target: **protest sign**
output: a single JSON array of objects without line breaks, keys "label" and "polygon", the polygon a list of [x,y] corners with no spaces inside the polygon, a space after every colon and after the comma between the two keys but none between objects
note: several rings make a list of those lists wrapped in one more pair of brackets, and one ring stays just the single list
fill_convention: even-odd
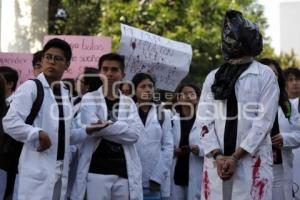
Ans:
[{"label": "protest sign", "polygon": [[59,38],[66,41],[71,47],[73,55],[71,60],[71,64],[68,70],[64,74],[63,78],[74,78],[83,73],[85,67],[93,67],[97,68],[99,58],[104,54],[111,52],[112,40],[110,37],[98,36],[81,36],[61,35],[50,35],[44,37],[44,44],[51,39],[55,38]]},{"label": "protest sign", "polygon": [[125,74],[126,72],[125,80],[131,80],[136,73],[143,72],[148,73],[153,76],[156,82],[156,86],[160,89],[174,91],[183,78],[188,74],[192,56],[192,50],[191,45],[175,41],[150,33],[127,25],[121,24],[121,30],[122,34],[119,49],[119,53],[125,56]]},{"label": "protest sign", "polygon": [[33,78],[32,58],[32,54],[28,53],[0,53],[0,66],[7,66],[17,70],[19,76],[18,85],[22,84],[22,83],[31,78]]}]

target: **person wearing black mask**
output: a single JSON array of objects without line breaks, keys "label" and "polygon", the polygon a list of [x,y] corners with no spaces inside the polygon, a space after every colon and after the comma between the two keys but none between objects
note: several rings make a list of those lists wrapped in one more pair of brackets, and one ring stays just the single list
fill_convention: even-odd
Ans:
[{"label": "person wearing black mask", "polygon": [[202,129],[200,134],[202,139],[205,156],[203,169],[202,194],[202,199],[246,200],[251,199],[257,199],[272,200],[272,153],[270,133],[277,112],[279,95],[279,89],[276,77],[270,68],[254,60],[254,57],[260,54],[262,50],[262,37],[257,26],[243,17],[241,12],[233,10],[226,11],[222,29],[222,43],[221,48],[224,59],[224,63],[217,69],[212,71],[205,79],[198,109],[198,119]]}]

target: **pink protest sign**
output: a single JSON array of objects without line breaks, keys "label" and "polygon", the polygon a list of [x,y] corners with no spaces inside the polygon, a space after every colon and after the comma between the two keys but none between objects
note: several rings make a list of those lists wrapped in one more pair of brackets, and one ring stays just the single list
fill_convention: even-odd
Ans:
[{"label": "pink protest sign", "polygon": [[64,74],[63,78],[76,78],[79,74],[83,73],[84,67],[93,67],[97,68],[98,61],[100,57],[104,54],[111,52],[112,42],[111,37],[97,36],[81,36],[59,35],[50,35],[44,37],[44,44],[51,39],[55,38],[59,38],[65,40],[71,46],[73,55],[71,60],[71,64],[68,70]]},{"label": "pink protest sign", "polygon": [[32,54],[28,53],[0,53],[0,66],[8,66],[13,68],[17,70],[19,75],[19,78],[18,85],[22,84],[22,83],[31,78],[33,78],[32,58]]}]

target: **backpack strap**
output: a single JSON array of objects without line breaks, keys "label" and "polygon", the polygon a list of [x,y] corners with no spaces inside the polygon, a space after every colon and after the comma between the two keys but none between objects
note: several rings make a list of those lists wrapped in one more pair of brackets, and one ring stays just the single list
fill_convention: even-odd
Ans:
[{"label": "backpack strap", "polygon": [[43,102],[44,96],[44,91],[43,86],[40,80],[38,79],[30,79],[35,82],[37,89],[37,95],[35,101],[33,103],[30,113],[27,117],[25,121],[26,124],[32,125],[38,113],[39,112]]}]

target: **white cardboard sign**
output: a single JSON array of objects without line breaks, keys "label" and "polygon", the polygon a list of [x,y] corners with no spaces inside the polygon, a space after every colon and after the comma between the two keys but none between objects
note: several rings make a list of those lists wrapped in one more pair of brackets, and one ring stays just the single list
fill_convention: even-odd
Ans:
[{"label": "white cardboard sign", "polygon": [[131,80],[135,74],[140,72],[149,73],[155,79],[157,88],[170,91],[174,91],[183,78],[188,74],[192,58],[192,49],[191,45],[184,43],[175,41],[138,29],[127,25],[121,24],[121,30],[122,34],[119,49],[119,54],[125,55],[125,74],[126,72],[125,80]]}]

